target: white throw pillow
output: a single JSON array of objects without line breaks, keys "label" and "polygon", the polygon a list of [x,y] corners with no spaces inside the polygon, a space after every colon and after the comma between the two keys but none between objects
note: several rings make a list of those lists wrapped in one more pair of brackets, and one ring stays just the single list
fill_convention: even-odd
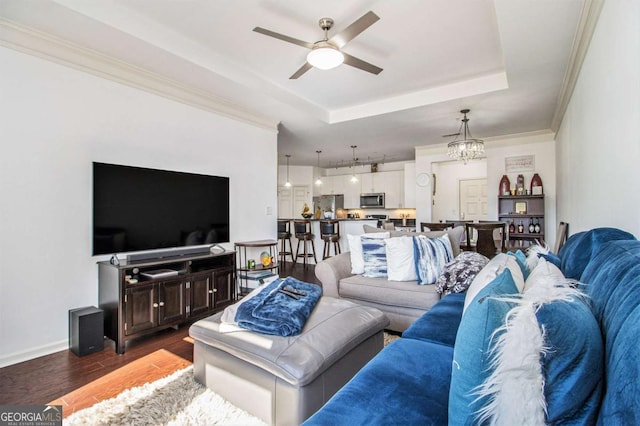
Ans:
[{"label": "white throw pillow", "polygon": [[389,281],[415,281],[417,278],[414,261],[414,253],[413,240],[411,236],[404,236],[385,239],[386,246],[387,266],[387,273]]},{"label": "white throw pillow", "polygon": [[[351,262],[351,273],[353,274],[360,275],[364,273],[364,259],[361,240],[361,235],[353,235],[349,234],[347,237],[349,247]],[[384,239],[389,238],[389,232],[381,232],[377,233],[367,233],[366,236],[368,238],[379,238]]]},{"label": "white throw pillow", "polygon": [[468,289],[465,298],[463,313],[471,303],[475,297],[485,286],[493,281],[507,267],[510,271],[514,281],[519,292],[522,293],[525,281],[522,271],[515,258],[504,253],[500,253],[491,259],[487,265],[480,271],[471,284]]}]

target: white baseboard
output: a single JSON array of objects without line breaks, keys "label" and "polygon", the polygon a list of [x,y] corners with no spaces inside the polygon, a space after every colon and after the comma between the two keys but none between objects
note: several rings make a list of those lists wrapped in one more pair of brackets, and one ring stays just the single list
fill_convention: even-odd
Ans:
[{"label": "white baseboard", "polygon": [[66,339],[60,341],[34,348],[21,352],[15,353],[0,357],[0,368],[26,361],[63,350],[67,350],[69,347],[69,341]]}]

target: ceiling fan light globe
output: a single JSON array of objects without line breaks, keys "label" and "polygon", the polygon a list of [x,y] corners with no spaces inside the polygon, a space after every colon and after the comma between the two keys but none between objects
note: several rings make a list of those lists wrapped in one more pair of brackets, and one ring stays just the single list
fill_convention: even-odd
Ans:
[{"label": "ceiling fan light globe", "polygon": [[328,44],[317,46],[307,54],[307,62],[316,68],[326,70],[334,68],[340,65],[344,62],[344,55],[336,48]]}]

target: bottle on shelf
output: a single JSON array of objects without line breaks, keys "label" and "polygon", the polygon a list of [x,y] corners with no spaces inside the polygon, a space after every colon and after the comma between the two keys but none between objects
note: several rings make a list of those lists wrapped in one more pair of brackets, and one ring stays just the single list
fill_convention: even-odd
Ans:
[{"label": "bottle on shelf", "polygon": [[543,188],[542,181],[538,173],[535,173],[530,183],[530,193],[533,195],[542,195],[543,193]]},{"label": "bottle on shelf", "polygon": [[521,174],[520,173],[517,177],[516,190],[516,194],[520,196],[521,195],[525,195],[524,182],[524,176]]},{"label": "bottle on shelf", "polygon": [[499,195],[509,195],[510,193],[510,181],[507,175],[503,175],[499,185]]},{"label": "bottle on shelf", "polygon": [[524,231],[524,226],[522,221],[522,219],[518,225],[518,231],[516,232],[520,233],[523,233]]},{"label": "bottle on shelf", "polygon": [[509,233],[512,234],[510,233],[515,233],[516,229],[515,224],[514,226],[514,221],[512,220],[509,225]]},{"label": "bottle on shelf", "polygon": [[540,222],[539,224],[539,219],[537,219],[535,224],[534,227],[534,232],[538,234],[540,233],[541,229]]},{"label": "bottle on shelf", "polygon": [[535,226],[532,219],[530,219],[528,227],[528,232],[531,233],[531,234],[535,232]]}]

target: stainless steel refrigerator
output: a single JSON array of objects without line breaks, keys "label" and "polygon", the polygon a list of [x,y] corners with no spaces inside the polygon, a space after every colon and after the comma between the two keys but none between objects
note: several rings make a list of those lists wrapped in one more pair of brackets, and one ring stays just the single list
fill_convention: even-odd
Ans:
[{"label": "stainless steel refrigerator", "polygon": [[314,217],[317,217],[318,211],[321,219],[327,218],[328,219],[344,218],[344,195],[340,194],[341,195],[325,195],[313,197]]}]

